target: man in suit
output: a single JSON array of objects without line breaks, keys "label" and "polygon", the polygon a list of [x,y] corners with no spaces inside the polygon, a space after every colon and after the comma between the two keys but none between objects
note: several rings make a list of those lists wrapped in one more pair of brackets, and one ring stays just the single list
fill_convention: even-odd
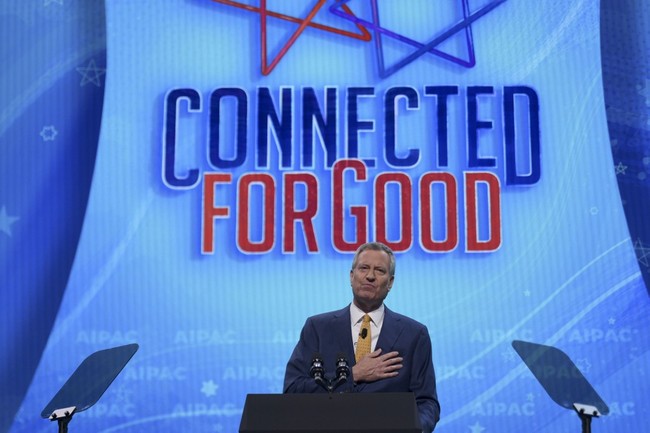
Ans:
[{"label": "man in suit", "polygon": [[352,366],[350,379],[338,388],[336,392],[414,392],[423,432],[431,433],[439,419],[440,409],[437,397],[430,338],[426,326],[388,309],[383,302],[393,285],[395,269],[395,259],[392,251],[384,244],[374,242],[361,245],[355,254],[350,272],[353,300],[350,305],[340,310],[309,317],[303,328],[298,342],[287,365],[284,384],[284,393],[312,393],[326,391],[309,375],[314,354],[319,354],[324,362],[333,366],[339,354],[343,354]]}]

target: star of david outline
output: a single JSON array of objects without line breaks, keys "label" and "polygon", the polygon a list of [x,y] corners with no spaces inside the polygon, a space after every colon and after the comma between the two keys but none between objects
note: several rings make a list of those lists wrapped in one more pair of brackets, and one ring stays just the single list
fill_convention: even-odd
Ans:
[{"label": "star of david outline", "polygon": [[[379,8],[376,0],[372,0],[371,6],[373,21],[358,20],[369,26],[374,30],[376,38],[375,37],[376,52],[378,59],[380,70],[385,70],[384,64],[383,49],[381,39],[382,33],[390,37],[417,48],[421,48],[423,44],[387,29],[381,26],[379,22]],[[466,39],[468,47],[468,61],[435,48],[428,51],[433,54],[458,64],[469,68],[475,66],[474,46],[470,26],[465,27]],[[343,5],[351,0],[342,0],[330,7],[330,12],[345,19],[354,20],[337,9],[338,5]],[[462,0],[463,19],[466,19],[469,13],[469,9],[468,0]]]},{"label": "star of david outline", "polygon": [[[379,11],[377,0],[370,0],[371,4],[373,19],[369,21],[356,17],[347,4],[351,0],[334,0],[335,4],[329,6],[329,12],[341,18],[352,22],[359,29],[360,33],[356,33],[314,22],[314,18],[328,0],[316,0],[307,16],[303,19],[268,10],[266,6],[266,0],[260,0],[260,8],[233,0],[211,0],[214,2],[260,14],[261,60],[261,75],[269,75],[287,53],[305,29],[310,27],[366,42],[370,41],[371,37],[366,27],[370,28],[375,33],[375,48],[379,73],[380,78],[387,78],[425,54],[430,53],[463,67],[472,69],[476,64],[476,60],[471,25],[507,0],[494,0],[474,12],[470,13],[469,0],[459,0],[463,13],[463,19],[447,29],[443,33],[424,44],[382,27],[379,22]],[[297,30],[292,34],[269,64],[267,50],[267,20],[268,16],[300,24]],[[391,66],[387,68],[385,64],[383,53],[382,34],[402,42],[417,49]],[[467,45],[467,60],[435,48],[462,30],[465,32],[465,41]]]},{"label": "star of david outline", "polygon": [[43,141],[54,141],[57,135],[58,135],[58,131],[56,129],[53,125],[48,125],[50,126],[44,126],[39,134],[41,136]]},{"label": "star of david outline", "polygon": [[[362,25],[354,23],[361,33],[355,33],[338,28],[317,23],[312,20],[328,0],[317,0],[309,12],[306,18],[302,19],[295,17],[268,10],[266,6],[266,0],[260,0],[260,8],[238,2],[233,0],[211,0],[214,2],[260,14],[261,60],[261,71],[262,75],[269,75],[282,59],[307,27],[310,27],[347,37],[367,42],[371,41],[371,35]],[[267,43],[267,17],[269,16],[299,24],[299,26],[293,33],[282,47],[276,56],[268,64]],[[355,16],[350,8],[345,5],[345,13],[351,16]]]},{"label": "star of david outline", "polygon": [[[425,54],[431,53],[468,68],[475,66],[475,60],[471,24],[490,12],[508,0],[494,0],[473,13],[469,12],[469,0],[461,0],[463,15],[463,19],[450,27],[441,34],[424,44],[418,42],[384,28],[379,25],[377,0],[371,0],[373,18],[372,22],[354,17],[340,10],[341,6],[345,5],[351,0],[336,0],[335,4],[329,7],[330,12],[342,18],[347,19],[357,24],[362,24],[375,32],[375,47],[380,78],[387,78]],[[416,50],[386,69],[383,58],[383,47],[381,41],[381,33],[400,41],[416,47]],[[443,52],[434,48],[442,43],[463,29],[465,29],[469,57],[467,61]]]},{"label": "star of david outline", "polygon": [[200,392],[204,394],[206,397],[210,397],[216,395],[219,388],[219,385],[215,383],[211,378],[210,380],[202,382],[202,386]]}]

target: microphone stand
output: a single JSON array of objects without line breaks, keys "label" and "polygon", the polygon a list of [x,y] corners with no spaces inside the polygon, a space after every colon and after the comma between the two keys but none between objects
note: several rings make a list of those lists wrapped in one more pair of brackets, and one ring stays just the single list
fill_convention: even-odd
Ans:
[{"label": "microphone stand", "polygon": [[350,369],[347,360],[343,354],[339,354],[337,358],[336,369],[336,378],[331,380],[325,379],[323,364],[319,354],[315,354],[313,358],[309,374],[314,379],[317,384],[326,390],[330,394],[341,385],[346,382],[350,374]]},{"label": "microphone stand", "polygon": [[322,361],[319,354],[315,354],[312,363],[309,374],[314,379],[316,383],[327,391],[331,392],[330,388],[330,384],[324,376],[324,370]]},{"label": "microphone stand", "polygon": [[334,383],[330,385],[332,391],[341,385],[346,382],[350,374],[350,369],[347,360],[343,354],[339,354],[337,358],[336,369],[336,379]]}]

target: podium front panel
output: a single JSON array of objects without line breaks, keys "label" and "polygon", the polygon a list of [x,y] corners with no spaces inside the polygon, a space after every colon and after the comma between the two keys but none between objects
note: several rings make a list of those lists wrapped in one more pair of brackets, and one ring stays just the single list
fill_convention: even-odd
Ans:
[{"label": "podium front panel", "polygon": [[342,394],[248,394],[239,430],[240,433],[290,433],[306,432],[317,433],[389,432],[394,433],[420,433],[421,429],[414,396],[412,393],[346,393]]}]

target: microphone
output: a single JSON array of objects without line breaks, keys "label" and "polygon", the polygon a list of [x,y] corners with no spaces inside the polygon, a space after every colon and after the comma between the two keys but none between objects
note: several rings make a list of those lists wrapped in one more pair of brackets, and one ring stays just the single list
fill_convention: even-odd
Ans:
[{"label": "microphone", "polygon": [[336,367],[336,380],[331,387],[332,390],[336,389],[337,387],[346,382],[350,374],[350,369],[346,358],[344,353],[340,352],[337,356]]},{"label": "microphone", "polygon": [[324,377],[324,373],[323,362],[319,353],[315,352],[313,356],[312,362],[309,373],[310,375],[315,381],[318,385],[329,391],[328,386]]},{"label": "microphone", "polygon": [[360,333],[359,335],[360,335],[362,339],[364,339],[366,338],[368,333],[368,329],[367,328],[363,328]]}]

